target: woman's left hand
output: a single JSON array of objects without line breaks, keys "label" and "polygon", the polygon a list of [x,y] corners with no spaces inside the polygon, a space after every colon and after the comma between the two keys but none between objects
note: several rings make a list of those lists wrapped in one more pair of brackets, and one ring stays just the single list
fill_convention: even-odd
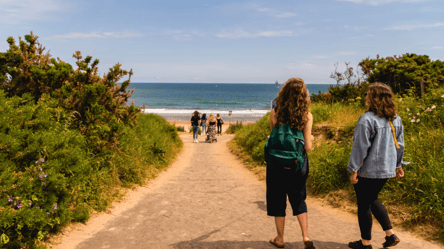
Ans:
[{"label": "woman's left hand", "polygon": [[356,184],[358,183],[358,179],[357,176],[358,176],[357,172],[352,172],[350,178],[350,180],[352,184]]},{"label": "woman's left hand", "polygon": [[404,176],[404,172],[402,168],[403,167],[398,167],[400,168],[396,168],[396,179],[399,179],[403,177]]}]

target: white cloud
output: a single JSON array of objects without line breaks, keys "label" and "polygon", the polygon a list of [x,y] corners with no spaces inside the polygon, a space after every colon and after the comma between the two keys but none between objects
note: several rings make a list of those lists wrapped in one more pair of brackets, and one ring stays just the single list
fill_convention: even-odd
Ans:
[{"label": "white cloud", "polygon": [[65,8],[62,1],[54,0],[41,0],[37,1],[31,0],[0,0],[0,22],[10,24],[16,24],[26,20],[40,20],[49,18],[48,13],[51,12],[56,12],[61,10]]},{"label": "white cloud", "polygon": [[327,56],[319,55],[315,55],[317,56],[314,56],[314,58],[319,59],[324,59],[329,57]]},{"label": "white cloud", "polygon": [[142,35],[141,33],[129,32],[120,33],[118,32],[105,32],[101,33],[93,32],[86,33],[76,32],[75,32],[63,35],[56,35],[48,37],[45,38],[48,39],[80,39],[101,38],[116,38],[137,37],[141,37]]},{"label": "white cloud", "polygon": [[296,14],[292,12],[279,12],[274,9],[268,8],[256,8],[257,11],[266,13],[271,16],[278,18],[287,18],[296,16]]},{"label": "white cloud", "polygon": [[279,31],[258,31],[254,33],[247,32],[242,29],[239,29],[232,33],[224,32],[223,32],[216,34],[217,37],[224,38],[246,38],[267,37],[285,37],[292,36],[293,32],[289,30]]},{"label": "white cloud", "polygon": [[343,55],[353,55],[357,53],[353,52],[338,52],[338,54]]},{"label": "white cloud", "polygon": [[375,6],[397,2],[400,3],[416,3],[428,1],[430,0],[337,0],[335,1],[347,2],[351,2],[357,4],[363,4]]},{"label": "white cloud", "polygon": [[430,24],[426,24],[408,25],[399,25],[386,28],[386,30],[410,30],[426,28],[431,28],[442,27],[444,26],[444,22],[436,22],[438,23]]},{"label": "white cloud", "polygon": [[440,46],[435,46],[430,49],[443,50],[444,50],[444,47]]},{"label": "white cloud", "polygon": [[164,35],[171,36],[175,39],[178,40],[189,40],[195,37],[202,37],[206,35],[206,34],[200,31],[196,30],[185,31],[183,30],[166,30],[160,35]]}]

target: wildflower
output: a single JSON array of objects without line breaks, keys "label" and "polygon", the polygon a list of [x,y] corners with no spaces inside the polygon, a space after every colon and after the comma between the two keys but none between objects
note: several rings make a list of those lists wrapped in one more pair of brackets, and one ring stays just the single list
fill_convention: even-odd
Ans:
[{"label": "wildflower", "polygon": [[436,115],[433,115],[433,118],[436,118]]},{"label": "wildflower", "polygon": [[32,205],[32,201],[30,200],[28,204],[29,204],[30,207]]},{"label": "wildflower", "polygon": [[444,94],[440,97],[443,98],[444,98]]},{"label": "wildflower", "polygon": [[45,179],[47,176],[47,174],[44,174]]},{"label": "wildflower", "polygon": [[40,206],[38,205],[35,207],[38,209],[40,209]]},{"label": "wildflower", "polygon": [[42,167],[39,167],[39,170],[42,171]]},{"label": "wildflower", "polygon": [[405,109],[408,111],[410,111],[410,109],[408,108]]},{"label": "wildflower", "polygon": [[13,200],[9,195],[8,198],[8,202],[12,202]]},{"label": "wildflower", "polygon": [[35,161],[35,164],[38,164],[39,161],[37,161],[39,160]]},{"label": "wildflower", "polygon": [[42,174],[39,174],[40,181],[41,180],[43,179]]},{"label": "wildflower", "polygon": [[436,107],[434,104],[431,108],[431,109],[435,109]]},{"label": "wildflower", "polygon": [[43,185],[46,186],[46,182],[43,182]]},{"label": "wildflower", "polygon": [[413,119],[411,119],[411,123],[414,123],[416,121]]},{"label": "wildflower", "polygon": [[419,116],[421,114],[419,113],[415,114]]},{"label": "wildflower", "polygon": [[416,121],[417,123],[420,122],[420,119],[417,119]]},{"label": "wildflower", "polygon": [[54,204],[53,207],[55,209],[57,209],[57,204]]},{"label": "wildflower", "polygon": [[411,117],[414,119],[417,117],[415,116]]},{"label": "wildflower", "polygon": [[409,115],[413,114],[411,113],[407,114]]},{"label": "wildflower", "polygon": [[17,207],[19,209],[22,207],[20,203]]},{"label": "wildflower", "polygon": [[47,216],[48,215],[51,213],[47,212]]},{"label": "wildflower", "polygon": [[33,182],[33,178],[29,178],[30,183],[32,180]]},{"label": "wildflower", "polygon": [[429,106],[425,111],[426,112],[430,112],[431,110]]},{"label": "wildflower", "polygon": [[15,203],[17,202],[12,203],[14,204],[14,206],[18,205]]},{"label": "wildflower", "polygon": [[402,102],[402,98],[401,99],[400,97],[399,102]]},{"label": "wildflower", "polygon": [[40,158],[40,160],[42,163],[45,162],[44,158]]}]

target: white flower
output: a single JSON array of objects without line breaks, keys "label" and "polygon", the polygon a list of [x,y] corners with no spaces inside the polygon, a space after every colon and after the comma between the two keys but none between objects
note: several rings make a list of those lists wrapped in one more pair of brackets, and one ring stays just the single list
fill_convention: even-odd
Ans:
[{"label": "white flower", "polygon": [[414,119],[417,117],[415,116],[411,117]]},{"label": "white flower", "polygon": [[444,94],[440,97],[443,98],[444,98]]},{"label": "white flower", "polygon": [[415,114],[419,116],[421,114],[419,113]]},{"label": "white flower", "polygon": [[420,119],[417,119],[416,121],[417,123],[420,122]]},{"label": "white flower", "polygon": [[426,112],[430,112],[431,110],[429,106],[425,111]]},{"label": "white flower", "polygon": [[414,123],[416,121],[413,119],[411,119],[411,122]]},{"label": "white flower", "polygon": [[408,111],[410,111],[410,109],[408,108],[405,109]]},{"label": "white flower", "polygon": [[399,102],[402,102],[402,98],[401,99],[400,97]]},{"label": "white flower", "polygon": [[409,115],[413,114],[411,113],[407,114]]},{"label": "white flower", "polygon": [[434,105],[430,108],[435,109],[437,107]]}]

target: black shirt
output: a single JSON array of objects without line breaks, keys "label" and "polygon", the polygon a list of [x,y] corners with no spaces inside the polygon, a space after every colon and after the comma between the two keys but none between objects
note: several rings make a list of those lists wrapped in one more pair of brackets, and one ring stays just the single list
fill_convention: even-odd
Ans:
[{"label": "black shirt", "polygon": [[193,126],[199,126],[199,123],[200,117],[194,118],[196,117],[192,116],[191,121]]}]

